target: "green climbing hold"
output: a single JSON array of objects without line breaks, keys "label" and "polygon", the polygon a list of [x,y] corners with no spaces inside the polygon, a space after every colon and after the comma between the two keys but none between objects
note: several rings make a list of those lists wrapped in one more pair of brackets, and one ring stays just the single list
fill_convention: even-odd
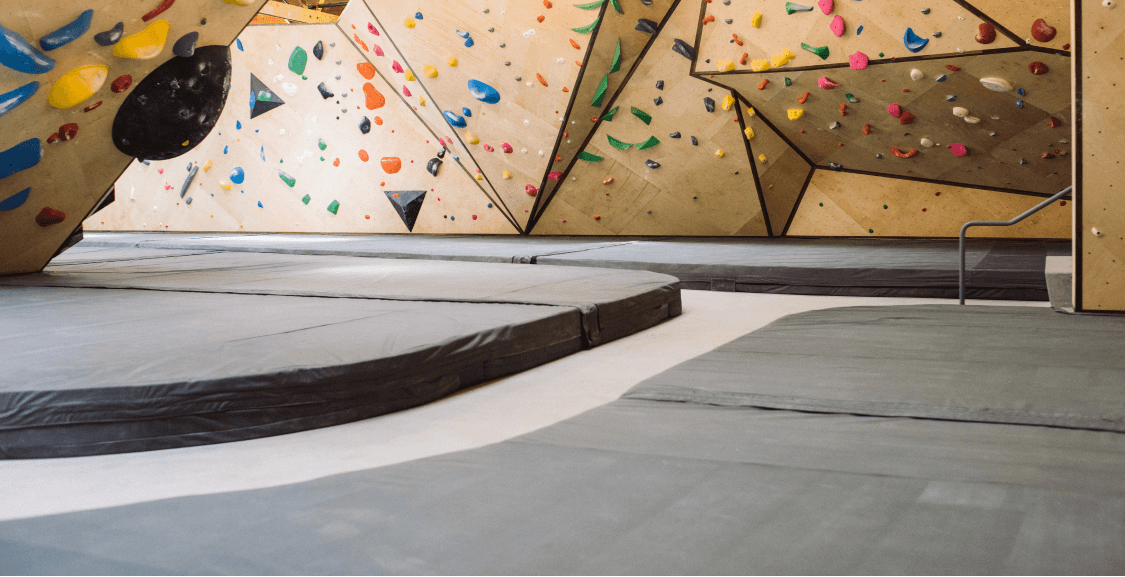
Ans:
[{"label": "green climbing hold", "polygon": [[791,15],[798,12],[809,12],[813,10],[813,6],[806,6],[794,3],[795,2],[786,2],[786,9],[787,15]]},{"label": "green climbing hold", "polygon": [[340,204],[337,200],[334,200],[328,205],[327,210],[333,214],[337,214]]},{"label": "green climbing hold", "polygon": [[611,122],[618,111],[619,107],[615,107],[605,114],[602,119],[607,122]]},{"label": "green climbing hold", "polygon": [[311,196],[307,194],[302,198],[302,202],[306,205],[308,205],[311,200]]},{"label": "green climbing hold", "polygon": [[637,150],[642,150],[653,147],[660,143],[660,142],[655,136],[651,136],[650,138],[643,142],[636,145]]},{"label": "green climbing hold", "polygon": [[822,207],[824,206],[823,203],[819,203],[819,206]]},{"label": "green climbing hold", "polygon": [[599,24],[600,18],[594,21],[590,24],[586,26],[578,28],[573,28],[572,31],[584,34],[592,32],[597,26]]},{"label": "green climbing hold", "polygon": [[280,170],[279,169],[278,174],[281,180],[286,183],[290,188],[294,187],[296,182],[295,178],[288,174]]},{"label": "green climbing hold", "polygon": [[785,77],[784,80],[784,84],[786,87],[790,87],[792,85],[792,81],[789,77]]},{"label": "green climbing hold", "polygon": [[288,67],[293,73],[299,75],[303,74],[307,63],[307,54],[305,50],[299,46],[296,46],[292,52],[289,60]]},{"label": "green climbing hold", "polygon": [[591,105],[595,107],[601,107],[603,104],[603,100],[608,88],[608,75],[606,75],[599,84],[595,92]]},{"label": "green climbing hold", "polygon": [[581,9],[586,10],[596,9],[597,8],[604,4],[605,0],[598,0],[585,4],[575,4],[574,6]]},{"label": "green climbing hold", "polygon": [[323,151],[327,148],[327,144],[321,139],[318,139],[318,148]]},{"label": "green climbing hold", "polygon": [[578,154],[577,159],[592,162],[601,162],[604,158],[590,153],[582,151]]},{"label": "green climbing hold", "polygon": [[647,125],[651,123],[651,116],[643,111],[635,107],[631,107],[631,113],[635,116],[643,121]]},{"label": "green climbing hold", "polygon": [[888,205],[883,205],[883,209],[888,209]]},{"label": "green climbing hold", "polygon": [[805,43],[801,43],[801,48],[814,54],[818,56],[823,60],[828,58],[830,53],[828,46],[813,47]]},{"label": "green climbing hold", "polygon": [[616,148],[621,150],[625,150],[629,149],[632,145],[628,143],[616,139],[610,135],[607,135],[608,140],[610,145]]},{"label": "green climbing hold", "polygon": [[611,0],[611,3],[614,9],[620,14],[624,14],[623,10],[619,4],[618,0]]},{"label": "green climbing hold", "polygon": [[621,42],[619,38],[618,40],[613,59],[609,72],[610,73],[618,72],[620,69],[622,57],[621,50]]},{"label": "green climbing hold", "polygon": [[874,233],[874,230],[873,229],[869,229],[869,233]]}]

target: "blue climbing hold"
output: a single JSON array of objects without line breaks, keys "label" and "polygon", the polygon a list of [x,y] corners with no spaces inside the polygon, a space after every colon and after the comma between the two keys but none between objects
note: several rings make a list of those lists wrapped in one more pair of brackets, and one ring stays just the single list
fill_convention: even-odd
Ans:
[{"label": "blue climbing hold", "polygon": [[416,12],[414,16],[414,18],[418,20],[422,20],[423,18],[423,16],[421,12]]},{"label": "blue climbing hold", "polygon": [[20,171],[36,166],[42,158],[43,154],[42,142],[37,138],[33,138],[24,141],[7,150],[0,153],[0,181]]},{"label": "blue climbing hold", "polygon": [[257,205],[259,208],[264,208],[264,207],[261,201],[259,201],[258,200]]},{"label": "blue climbing hold", "polygon": [[239,131],[242,127],[241,122],[236,120],[236,129],[239,129]]},{"label": "blue climbing hold", "polygon": [[29,187],[1,201],[0,202],[0,212],[12,210],[21,206],[27,201],[30,193],[30,187]]},{"label": "blue climbing hold", "polygon": [[466,47],[471,47],[475,44],[474,43],[473,39],[470,37],[465,40],[464,45]]},{"label": "blue climbing hold", "polygon": [[262,161],[265,162],[266,160],[265,154],[264,151],[264,144],[260,149],[260,156]]},{"label": "blue climbing hold", "polygon": [[469,32],[464,32],[460,30],[456,30],[457,35],[460,37],[464,39],[468,39],[470,36]]},{"label": "blue climbing hold", "polygon": [[224,146],[223,155],[228,154],[229,148],[229,146]]},{"label": "blue climbing hold", "polygon": [[67,44],[80,37],[88,31],[91,25],[94,12],[92,8],[83,12],[72,22],[42,37],[39,42],[40,46],[46,51],[51,51]]},{"label": "blue climbing hold", "polygon": [[861,25],[857,28],[856,33],[857,36],[861,34],[865,26]]},{"label": "blue climbing hold", "polygon": [[1018,95],[1023,96],[1027,95],[1026,94],[1025,90],[1023,88],[1019,88],[1017,91]]},{"label": "blue climbing hold", "polygon": [[39,88],[39,82],[35,81],[1,95],[0,96],[0,116],[2,116],[24,102],[37,92]]},{"label": "blue climbing hold", "polygon": [[245,173],[242,167],[235,167],[230,174],[230,179],[233,183],[238,184],[242,184],[245,180]]},{"label": "blue climbing hold", "polygon": [[915,34],[911,28],[908,27],[904,35],[904,45],[911,53],[916,53],[925,48],[930,39],[921,37]]},{"label": "blue climbing hold", "polygon": [[938,76],[935,80],[937,82],[945,82],[947,79],[947,75],[942,75]]},{"label": "blue climbing hold", "polygon": [[17,71],[30,74],[41,74],[52,70],[56,64],[54,60],[46,56],[17,33],[0,25],[0,64]]},{"label": "blue climbing hold", "polygon": [[239,51],[244,51],[243,45],[240,39],[236,37],[235,41],[236,47],[237,47]]},{"label": "blue climbing hold", "polygon": [[477,80],[470,79],[468,82],[468,88],[472,96],[479,101],[491,104],[495,104],[499,102],[500,96],[497,90],[491,86]]},{"label": "blue climbing hold", "polygon": [[465,117],[471,117],[472,115],[471,110],[466,107],[462,107],[462,112]]},{"label": "blue climbing hold", "polygon": [[443,113],[448,123],[453,126],[462,128],[468,126],[464,118],[450,111],[446,110]]}]

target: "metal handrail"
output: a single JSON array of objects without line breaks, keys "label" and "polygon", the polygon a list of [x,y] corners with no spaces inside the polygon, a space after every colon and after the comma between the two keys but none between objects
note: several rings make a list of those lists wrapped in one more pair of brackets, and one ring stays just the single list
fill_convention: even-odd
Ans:
[{"label": "metal handrail", "polygon": [[967,229],[976,226],[1010,226],[1018,223],[1072,192],[1074,187],[1070,186],[1020,215],[1008,221],[971,221],[964,224],[961,229],[959,247],[960,258],[959,275],[959,293],[960,305],[965,305],[965,244]]}]

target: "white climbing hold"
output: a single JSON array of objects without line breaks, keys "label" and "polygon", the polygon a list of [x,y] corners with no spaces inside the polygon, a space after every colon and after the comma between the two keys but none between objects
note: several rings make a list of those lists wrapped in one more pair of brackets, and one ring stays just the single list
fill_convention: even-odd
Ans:
[{"label": "white climbing hold", "polygon": [[931,139],[927,138],[922,138],[920,142],[920,144],[924,147],[928,148],[934,146],[934,142]]},{"label": "white climbing hold", "polygon": [[925,75],[921,70],[917,69],[912,69],[910,72],[910,76],[912,80],[916,81],[922,79]]},{"label": "white climbing hold", "polygon": [[952,110],[953,115],[960,118],[964,118],[968,116],[969,112],[966,108],[960,107],[954,107]]},{"label": "white climbing hold", "polygon": [[968,116],[970,117],[965,117],[964,119],[966,123],[975,125],[980,123],[981,122],[980,118],[974,117]]},{"label": "white climbing hold", "polygon": [[1013,89],[1012,85],[1007,81],[1001,78],[995,77],[980,78],[980,81],[984,87],[990,90],[1000,92],[1008,92]]}]

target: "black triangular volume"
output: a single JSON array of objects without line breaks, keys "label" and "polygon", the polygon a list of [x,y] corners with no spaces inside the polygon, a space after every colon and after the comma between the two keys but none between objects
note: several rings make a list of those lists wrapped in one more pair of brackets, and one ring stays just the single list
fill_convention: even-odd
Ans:
[{"label": "black triangular volume", "polygon": [[283,100],[251,72],[251,98],[250,102],[251,110],[251,118],[255,118],[260,115],[279,107],[285,103]]},{"label": "black triangular volume", "polygon": [[410,232],[412,231],[424,201],[426,191],[422,190],[415,191],[384,191],[388,199]]}]

